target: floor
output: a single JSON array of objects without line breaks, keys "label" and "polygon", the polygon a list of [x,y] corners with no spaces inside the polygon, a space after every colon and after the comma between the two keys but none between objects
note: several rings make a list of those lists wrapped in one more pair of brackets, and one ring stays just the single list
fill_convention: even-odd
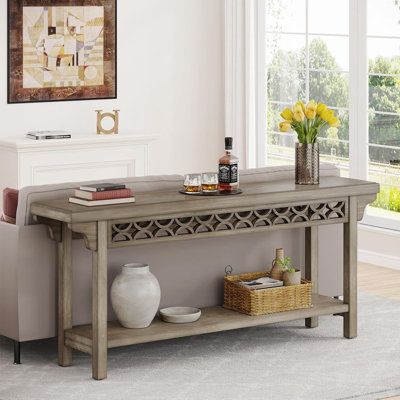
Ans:
[{"label": "floor", "polygon": [[[400,301],[400,271],[368,264],[364,264],[360,263],[358,271],[358,285],[359,291],[373,294],[394,300]],[[400,396],[393,397],[385,397],[380,400],[400,400]]]}]

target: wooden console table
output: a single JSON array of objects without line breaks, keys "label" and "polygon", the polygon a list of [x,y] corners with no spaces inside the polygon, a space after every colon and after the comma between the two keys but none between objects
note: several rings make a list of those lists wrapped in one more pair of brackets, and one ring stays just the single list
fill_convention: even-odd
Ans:
[{"label": "wooden console table", "polygon": [[[318,326],[318,316],[339,313],[344,315],[344,337],[353,339],[357,334],[357,221],[362,218],[366,205],[374,200],[379,189],[379,184],[369,182],[335,177],[324,177],[319,186],[297,186],[291,181],[243,185],[244,194],[227,197],[202,197],[186,196],[173,192],[138,194],[136,204],[89,208],[68,203],[68,199],[37,202],[31,205],[31,211],[36,217],[37,221],[48,225],[52,239],[59,241],[59,296],[58,339],[59,365],[68,366],[72,364],[72,348],[92,355],[92,373],[94,379],[105,379],[107,375],[107,348],[208,333],[305,318],[309,328]],[[107,249],[146,243],[231,235],[300,227],[305,227],[306,278],[313,281],[313,308],[291,311],[256,317],[252,317],[218,307],[206,308],[200,320],[188,325],[174,325],[155,320],[149,328],[133,330],[122,328],[117,322],[107,323]],[[344,297],[343,301],[319,295],[317,284],[318,268],[317,261],[318,225],[344,224]],[[72,322],[72,238],[82,237],[93,255],[92,286],[92,325],[73,327]]]}]

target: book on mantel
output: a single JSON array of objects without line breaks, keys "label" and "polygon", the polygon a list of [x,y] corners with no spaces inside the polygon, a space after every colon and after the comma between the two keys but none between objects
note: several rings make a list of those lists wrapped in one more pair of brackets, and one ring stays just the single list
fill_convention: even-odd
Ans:
[{"label": "book on mantel", "polygon": [[90,207],[118,204],[134,203],[135,199],[131,189],[127,188],[124,184],[104,183],[83,186],[75,190],[75,196],[68,199],[70,203],[72,203]]},{"label": "book on mantel", "polygon": [[34,131],[30,132],[25,136],[28,138],[34,140],[41,140],[62,139],[69,139],[71,138],[71,134],[65,131]]}]

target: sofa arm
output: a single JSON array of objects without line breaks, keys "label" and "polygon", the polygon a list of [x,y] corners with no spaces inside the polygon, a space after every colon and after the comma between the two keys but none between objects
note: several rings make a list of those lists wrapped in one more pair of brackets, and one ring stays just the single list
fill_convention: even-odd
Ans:
[{"label": "sofa arm", "polygon": [[19,314],[19,333],[20,341],[25,341],[52,337],[56,335],[56,305],[57,293],[56,289],[57,267],[57,245],[55,241],[50,240],[47,227],[43,225],[22,226],[19,231],[18,254],[18,292]]},{"label": "sofa arm", "polygon": [[17,226],[0,222],[0,250],[1,254],[0,269],[0,334],[20,342],[51,337],[56,335],[56,243],[48,239],[47,229],[44,225],[24,226]]},{"label": "sofa arm", "polygon": [[15,340],[19,340],[18,309],[18,249],[19,227],[5,222],[0,222],[0,273],[0,334]]}]

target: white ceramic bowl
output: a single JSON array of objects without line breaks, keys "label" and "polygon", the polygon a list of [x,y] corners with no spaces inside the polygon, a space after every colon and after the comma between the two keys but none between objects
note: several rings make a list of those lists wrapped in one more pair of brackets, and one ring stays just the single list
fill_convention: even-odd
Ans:
[{"label": "white ceramic bowl", "polygon": [[189,307],[171,307],[169,308],[165,308],[160,310],[160,314],[163,321],[171,323],[178,323],[176,324],[185,323],[189,323],[197,321],[201,315],[201,310],[197,308]]}]

